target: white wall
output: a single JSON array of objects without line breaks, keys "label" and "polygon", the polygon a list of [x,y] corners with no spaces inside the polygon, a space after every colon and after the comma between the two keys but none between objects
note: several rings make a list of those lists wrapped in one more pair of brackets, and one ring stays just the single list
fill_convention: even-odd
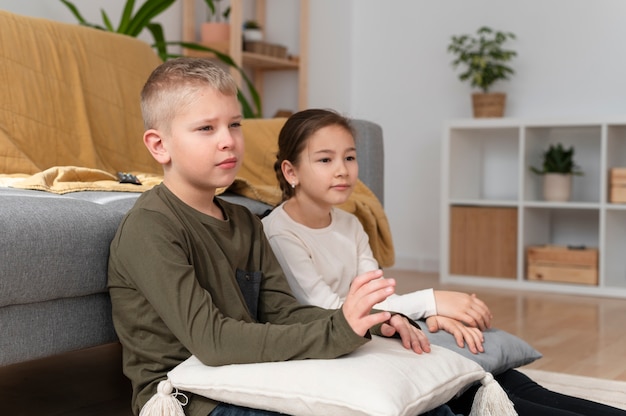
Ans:
[{"label": "white wall", "polygon": [[[509,81],[496,86],[508,94],[507,117],[574,117],[590,115],[616,115],[626,113],[626,57],[622,45],[626,35],[626,2],[619,0],[553,0],[549,1],[453,0],[396,0],[385,2],[370,0],[351,0],[349,12],[342,15],[343,21],[328,19],[313,21],[314,31],[323,31],[325,38],[312,36],[310,88],[318,93],[310,97],[310,106],[335,107],[356,117],[374,120],[382,125],[385,136],[385,207],[391,225],[396,251],[396,267],[424,270],[437,270],[439,258],[440,144],[444,119],[471,117],[470,88],[459,81],[450,63],[453,57],[446,52],[451,35],[474,32],[481,25],[516,33],[518,39],[511,44],[519,53],[513,64],[517,74]],[[319,76],[319,67],[332,66],[344,45],[351,45],[351,51],[343,51],[350,59],[350,73],[339,71],[336,78],[327,67],[323,78]],[[338,2],[331,0],[311,1],[315,19],[332,14]],[[327,42],[331,33],[339,33],[339,42]],[[345,40],[346,27],[350,33],[350,40]],[[348,103],[343,93],[350,95]]]},{"label": "white wall", "polygon": [[[444,119],[471,117],[469,86],[460,82],[450,64],[452,57],[446,51],[451,35],[472,32],[482,25],[513,32],[519,37],[512,45],[520,54],[513,64],[517,72],[513,79],[496,87],[508,94],[507,117],[574,117],[590,115],[617,115],[626,113],[626,55],[623,51],[623,41],[626,37],[626,3],[622,0],[551,0],[547,1],[457,0],[395,0],[384,2],[377,0],[311,0],[311,21],[309,83],[309,105],[313,107],[331,107],[353,117],[370,119],[382,125],[386,139],[385,204],[394,239],[398,267],[422,270],[437,270],[439,258],[439,197],[440,143]],[[19,13],[69,22],[76,21],[59,1],[48,0],[0,0],[0,8]],[[87,18],[100,21],[98,4],[105,4],[115,22],[125,0],[75,0]],[[267,82],[272,95],[268,98],[267,107],[283,105],[276,95],[287,94],[286,103],[293,102],[294,93],[283,93],[279,84],[293,75],[277,74]],[[180,37],[180,2],[163,16],[167,37],[173,40]],[[285,22],[289,0],[271,0],[269,16],[282,16],[274,22]],[[291,21],[287,30],[296,30]]]}]

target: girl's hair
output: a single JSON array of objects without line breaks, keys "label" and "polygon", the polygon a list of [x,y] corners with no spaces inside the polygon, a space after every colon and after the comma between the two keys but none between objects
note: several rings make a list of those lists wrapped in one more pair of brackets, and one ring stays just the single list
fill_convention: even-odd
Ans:
[{"label": "girl's hair", "polygon": [[282,128],[279,134],[277,159],[274,165],[275,172],[282,192],[282,201],[286,201],[295,195],[295,191],[287,181],[282,172],[281,166],[283,161],[289,161],[292,165],[297,166],[302,152],[304,150],[307,140],[319,130],[327,126],[336,125],[342,127],[354,137],[354,131],[349,119],[332,110],[322,109],[308,109],[296,113],[289,117]]},{"label": "girl's hair", "polygon": [[141,93],[141,107],[145,129],[160,128],[169,131],[171,122],[176,114],[182,108],[190,104],[199,89],[208,86],[225,95],[237,96],[237,85],[231,76],[209,59],[183,57],[166,61],[155,69],[149,77],[144,86]]}]

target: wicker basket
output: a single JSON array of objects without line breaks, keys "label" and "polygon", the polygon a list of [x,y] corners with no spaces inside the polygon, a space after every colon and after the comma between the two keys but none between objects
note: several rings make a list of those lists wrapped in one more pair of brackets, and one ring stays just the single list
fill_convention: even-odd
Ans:
[{"label": "wicker basket", "polygon": [[281,45],[273,44],[261,41],[244,41],[244,51],[285,59],[287,56],[287,48]]},{"label": "wicker basket", "polygon": [[473,113],[475,118],[503,117],[505,108],[506,94],[502,93],[474,93],[472,95]]}]

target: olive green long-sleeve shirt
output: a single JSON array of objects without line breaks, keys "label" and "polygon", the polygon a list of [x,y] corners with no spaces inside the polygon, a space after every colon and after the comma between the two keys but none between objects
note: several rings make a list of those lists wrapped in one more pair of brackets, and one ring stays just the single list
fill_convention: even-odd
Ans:
[{"label": "olive green long-sleeve shirt", "polygon": [[[123,220],[111,245],[108,282],[113,308],[113,322],[123,348],[123,367],[133,386],[133,410],[137,415],[144,404],[156,391],[158,382],[167,377],[167,372],[193,354],[206,364],[214,366],[237,363],[249,363],[314,358],[334,358],[351,352],[368,341],[352,331],[341,310],[327,310],[298,304],[266,239],[260,221],[244,207],[220,201],[226,220],[222,221],[203,214],[186,205],[162,184],[141,196]],[[217,404],[206,398],[187,394],[191,399],[185,410],[186,414],[206,416]]]}]

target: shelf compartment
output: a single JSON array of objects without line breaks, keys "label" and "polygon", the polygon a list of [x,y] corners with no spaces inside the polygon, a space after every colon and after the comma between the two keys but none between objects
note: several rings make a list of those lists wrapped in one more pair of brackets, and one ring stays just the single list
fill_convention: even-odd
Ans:
[{"label": "shelf compartment", "polygon": [[602,129],[601,125],[584,126],[527,127],[525,131],[525,178],[524,199],[528,201],[543,201],[543,176],[530,171],[531,166],[541,169],[543,161],[543,155],[550,145],[560,143],[566,148],[573,146],[575,150],[574,160],[584,174],[580,176],[575,174],[572,183],[572,195],[570,201],[575,202],[600,202],[600,190],[601,172],[601,143]]},{"label": "shelf compartment", "polygon": [[626,167],[626,125],[610,125],[607,129],[607,169],[611,168]]},{"label": "shelf compartment", "polygon": [[605,254],[604,273],[604,285],[608,286],[626,288],[626,239],[624,239],[626,227],[626,210],[608,210],[606,214]]},{"label": "shelf compartment", "polygon": [[554,245],[561,246],[574,246],[599,247],[599,211],[595,209],[542,208],[524,208],[523,212],[524,218],[524,240],[526,246]]},{"label": "shelf compartment", "polygon": [[487,128],[475,129],[451,128],[449,135],[449,173],[449,189],[451,199],[466,199],[502,201],[517,201],[519,196],[519,128]]},{"label": "shelf compartment", "polygon": [[477,206],[451,206],[450,211],[450,260],[449,269],[452,274],[516,279],[517,269],[517,208]]}]

